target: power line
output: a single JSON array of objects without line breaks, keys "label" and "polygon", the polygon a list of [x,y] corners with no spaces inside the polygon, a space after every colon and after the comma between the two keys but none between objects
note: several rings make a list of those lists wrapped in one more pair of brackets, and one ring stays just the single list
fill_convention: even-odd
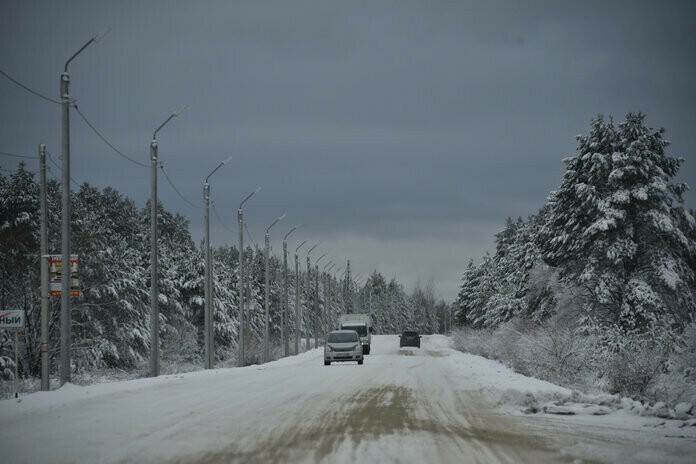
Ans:
[{"label": "power line", "polygon": [[127,160],[139,166],[147,168],[151,166],[140,162],[126,155],[115,147],[115,146],[108,141],[85,116],[80,110],[76,104],[73,104],[72,106],[83,120],[101,140],[115,152]]},{"label": "power line", "polygon": [[61,104],[61,102],[48,97],[37,92],[28,87],[10,76],[6,73],[0,69],[0,73],[6,78],[12,82],[19,86],[25,90],[45,100],[55,104]]},{"label": "power line", "polygon": [[[47,149],[46,152],[48,155],[47,159],[52,163],[53,163],[56,168],[62,173],[62,167],[55,162],[51,153]],[[73,183],[76,188],[79,189],[80,184],[71,176],[70,175],[70,179]]]},{"label": "power line", "polygon": [[255,248],[258,248],[258,246],[251,235],[249,231],[246,223],[244,223],[244,229],[246,230],[247,236],[252,243],[253,243]]},{"label": "power line", "polygon": [[[35,159],[39,159],[39,157],[22,155],[13,154],[4,152],[0,152],[0,155],[4,155],[9,156],[23,158]],[[60,182],[60,180],[53,172],[50,166],[47,165],[46,168],[51,175],[52,176],[59,182]],[[16,172],[19,170],[2,169],[3,171],[10,172]],[[48,159],[52,162],[53,162],[50,157]]]},{"label": "power line", "polygon": [[34,159],[39,159],[39,157],[37,156],[22,155],[5,152],[1,152],[0,150],[0,155],[19,158]]},{"label": "power line", "polygon": [[168,182],[175,191],[180,197],[183,200],[190,205],[196,208],[201,209],[202,209],[202,207],[193,203],[184,197],[171,180],[164,169],[164,165],[160,164],[160,167],[164,175]]},{"label": "power line", "polygon": [[213,202],[211,202],[212,207],[215,215],[222,226],[227,230],[232,233],[235,233],[235,231],[234,231],[227,226],[222,220],[220,216],[215,207],[215,203]]},{"label": "power line", "polygon": [[47,170],[55,180],[59,183],[60,183],[60,180],[52,170],[50,166],[47,165],[46,168]]}]

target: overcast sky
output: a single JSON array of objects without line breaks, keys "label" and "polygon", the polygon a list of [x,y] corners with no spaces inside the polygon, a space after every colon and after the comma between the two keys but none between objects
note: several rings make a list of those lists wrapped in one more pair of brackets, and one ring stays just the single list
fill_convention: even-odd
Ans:
[{"label": "overcast sky", "polygon": [[[202,181],[220,161],[232,155],[232,161],[211,179],[213,199],[230,232],[212,217],[213,244],[236,243],[236,210],[241,199],[259,185],[264,188],[244,206],[252,238],[262,244],[264,229],[282,212],[288,217],[271,231],[275,250],[291,225],[304,224],[290,239],[291,249],[302,240],[321,241],[320,252],[341,263],[348,257],[357,275],[376,269],[411,288],[417,280],[434,279],[440,297],[453,301],[465,263],[493,248],[493,237],[508,216],[533,214],[562,179],[563,158],[575,154],[575,134],[587,132],[591,118],[599,112],[621,120],[628,111],[644,111],[649,126],[666,128],[672,155],[686,158],[679,179],[695,185],[696,72],[696,14],[691,2],[630,2],[303,1],[193,2],[151,1],[2,1],[0,5],[0,68],[33,89],[57,99],[63,63],[91,37],[109,25],[112,31],[100,42],[89,47],[70,65],[71,93],[86,116],[121,150],[147,164],[152,131],[183,103],[190,107],[158,134],[161,161],[184,197],[202,205]],[[56,157],[60,154],[60,107],[36,98],[0,76],[0,151],[34,155],[40,142]],[[104,145],[73,112],[71,116],[72,177],[100,187],[113,186],[143,206],[150,193],[150,171],[119,158]],[[188,216],[195,241],[202,239],[203,212],[183,202],[160,174],[159,196],[167,208]],[[16,168],[16,160],[0,156],[3,169]],[[689,192],[686,205],[696,207],[696,192]]]}]

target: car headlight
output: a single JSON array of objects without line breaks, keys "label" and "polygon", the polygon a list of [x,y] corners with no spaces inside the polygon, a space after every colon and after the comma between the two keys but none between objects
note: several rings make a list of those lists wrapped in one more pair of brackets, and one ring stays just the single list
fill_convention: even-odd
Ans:
[{"label": "car headlight", "polygon": [[352,349],[353,351],[357,351],[361,346],[361,344],[356,344]]},{"label": "car headlight", "polygon": [[330,352],[333,351],[331,347],[329,345],[325,345],[325,350],[326,352]]}]

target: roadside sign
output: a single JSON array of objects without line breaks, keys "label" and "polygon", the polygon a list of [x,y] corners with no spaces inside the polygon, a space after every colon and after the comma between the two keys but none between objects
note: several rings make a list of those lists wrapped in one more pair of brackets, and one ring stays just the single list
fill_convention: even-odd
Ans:
[{"label": "roadside sign", "polygon": [[25,311],[21,310],[13,310],[11,311],[4,311],[0,312],[0,329],[15,329],[24,328],[25,324]]},{"label": "roadside sign", "polygon": [[[49,255],[50,285],[50,296],[62,296],[62,255]],[[78,274],[79,260],[79,255],[71,255],[70,266],[71,289],[70,296],[79,296],[79,278]]]},{"label": "roadside sign", "polygon": [[0,312],[0,329],[14,329],[15,333],[15,374],[14,378],[15,394],[16,399],[18,396],[18,330],[25,327],[25,310],[11,310],[9,311],[4,311]]}]

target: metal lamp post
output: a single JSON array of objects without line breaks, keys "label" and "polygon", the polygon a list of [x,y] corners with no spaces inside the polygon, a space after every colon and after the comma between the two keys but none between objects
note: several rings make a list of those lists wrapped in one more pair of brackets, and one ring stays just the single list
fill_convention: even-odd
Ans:
[{"label": "metal lamp post", "polygon": [[315,343],[315,349],[318,348],[318,326],[319,304],[319,299],[318,276],[319,278],[318,264],[321,259],[326,256],[326,252],[315,261],[315,289],[314,312],[313,316],[314,321]]},{"label": "metal lamp post", "polygon": [[306,239],[296,248],[295,255],[295,300],[296,298],[295,307],[295,354],[299,354],[300,350],[301,324],[301,278],[299,272],[298,250],[306,243]]},{"label": "metal lamp post", "polygon": [[310,313],[309,314],[310,295],[312,295],[311,286],[311,269],[310,254],[315,248],[319,246],[319,242],[312,247],[308,250],[307,255],[307,278],[306,276],[307,284],[307,293],[308,297],[307,306],[308,309],[306,317],[307,321],[305,325],[306,339],[306,349],[309,350],[310,344],[310,325],[309,321]]},{"label": "metal lamp post", "polygon": [[[338,278],[337,276],[339,272],[343,269],[343,266],[339,267],[333,271],[331,278],[330,276],[332,286],[334,282],[335,280],[337,284],[338,282]],[[331,322],[330,320],[331,326],[336,326],[333,324],[334,320],[334,313],[332,313],[331,316]],[[340,306],[338,311],[340,314],[341,310]]]},{"label": "metal lamp post", "polygon": [[269,258],[270,248],[270,230],[273,226],[284,218],[285,214],[275,219],[273,223],[266,229],[265,240],[265,308],[264,333],[264,356],[263,361],[264,363],[268,362],[270,357],[269,342],[269,295],[270,291],[269,286],[269,276],[270,262]]},{"label": "metal lamp post", "polygon": [[69,89],[70,85],[70,78],[68,72],[69,63],[91,44],[98,42],[111,30],[107,27],[106,29],[92,38],[65,62],[64,71],[60,76],[61,118],[62,127],[61,134],[62,142],[61,146],[62,156],[62,190],[61,194],[62,206],[61,229],[62,274],[61,283],[61,325],[60,384],[62,385],[71,380],[71,312],[70,308],[71,272],[71,236],[70,219],[71,215],[70,186],[70,141],[69,110],[71,102]]},{"label": "metal lamp post", "polygon": [[287,237],[294,231],[302,225],[298,224],[291,228],[290,231],[285,234],[283,241],[283,289],[284,293],[283,298],[283,305],[281,317],[281,329],[284,348],[284,356],[288,357],[289,353],[288,319],[289,304],[288,289],[287,249]]},{"label": "metal lamp post", "polygon": [[206,178],[204,184],[205,222],[205,264],[204,313],[204,342],[205,346],[204,355],[204,368],[209,369],[214,368],[214,338],[213,293],[213,280],[212,263],[210,239],[210,229],[209,225],[210,219],[209,211],[210,199],[210,188],[209,179],[218,169],[224,165],[228,164],[232,157],[232,155],[219,164]]},{"label": "metal lamp post", "polygon": [[329,274],[328,274],[335,265],[334,261],[330,261],[325,264],[322,271],[323,273],[324,297],[325,298],[324,311],[324,334],[328,333],[330,324],[331,291],[330,290]]},{"label": "metal lamp post", "polygon": [[345,269],[341,274],[340,278],[342,282],[341,292],[342,300],[342,314],[346,314],[347,309],[346,308],[346,287],[345,282],[343,282],[344,278],[348,271],[348,269]]},{"label": "metal lamp post", "polygon": [[158,298],[158,253],[157,244],[158,238],[157,215],[157,181],[158,151],[157,132],[163,128],[169,121],[180,114],[186,108],[186,104],[172,114],[154,131],[152,140],[150,145],[151,163],[151,273],[150,277],[151,281],[151,300],[150,323],[151,338],[150,343],[150,374],[153,378],[159,375],[159,321]]},{"label": "metal lamp post", "polygon": [[243,216],[243,205],[248,200],[262,188],[259,187],[242,200],[239,206],[238,213],[239,245],[239,264],[240,268],[239,273],[239,328],[239,343],[238,341],[239,353],[238,366],[243,368],[244,364],[244,309],[245,300],[244,297],[244,259],[243,236],[244,227]]}]

